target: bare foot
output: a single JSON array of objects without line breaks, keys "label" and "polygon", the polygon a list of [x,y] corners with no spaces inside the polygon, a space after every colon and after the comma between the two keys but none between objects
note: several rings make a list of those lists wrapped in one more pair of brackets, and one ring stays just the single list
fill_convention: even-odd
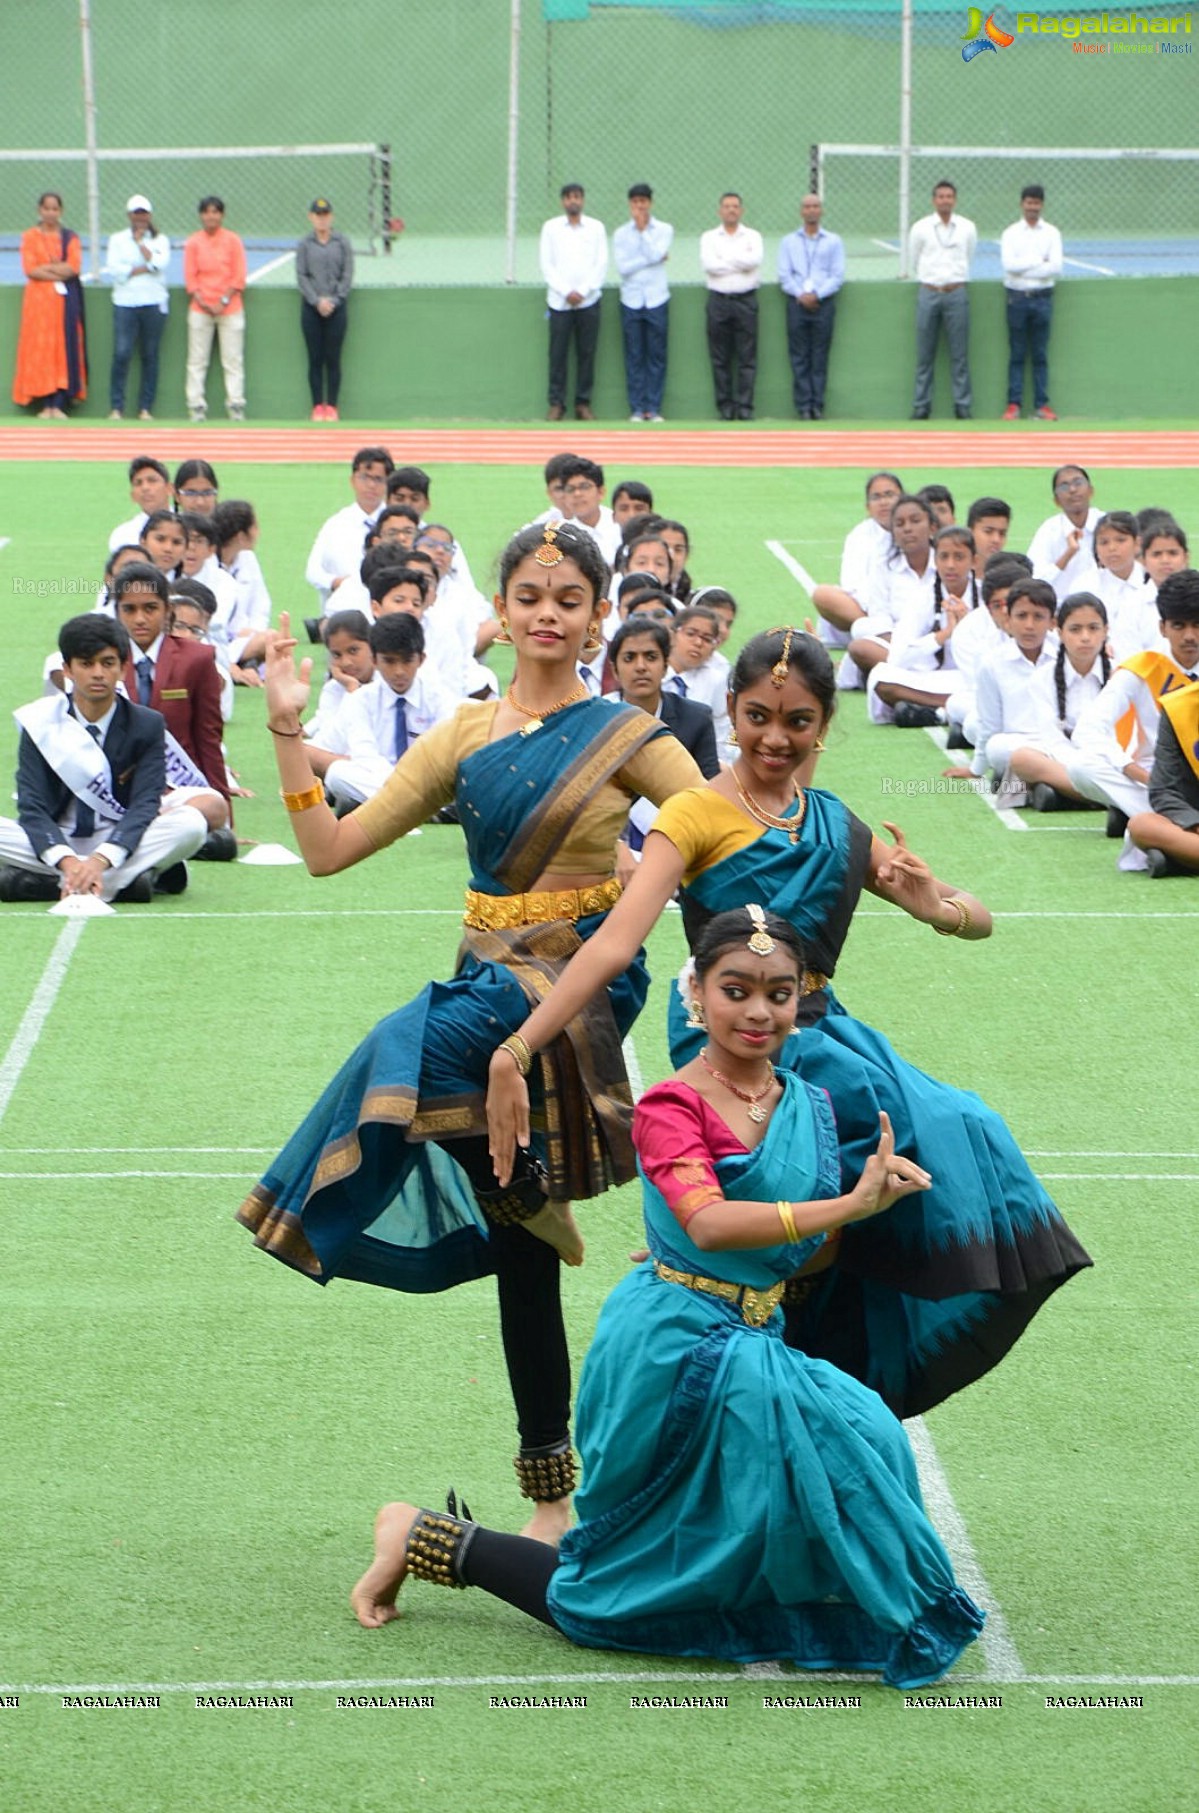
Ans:
[{"label": "bare foot", "polygon": [[566,1265],[576,1267],[584,1263],[584,1242],[569,1203],[548,1201],[545,1207],[520,1223],[527,1231],[555,1248]]},{"label": "bare foot", "polygon": [[418,1507],[401,1502],[383,1505],[377,1515],[374,1527],[375,1553],[372,1563],[351,1592],[350,1603],[359,1622],[366,1628],[377,1628],[400,1616],[395,1600],[407,1572],[406,1553],[409,1534],[419,1512]]},{"label": "bare foot", "polygon": [[555,1500],[536,1503],[531,1518],[519,1533],[524,1537],[541,1542],[556,1549],[562,1537],[570,1527],[572,1501],[569,1495]]}]

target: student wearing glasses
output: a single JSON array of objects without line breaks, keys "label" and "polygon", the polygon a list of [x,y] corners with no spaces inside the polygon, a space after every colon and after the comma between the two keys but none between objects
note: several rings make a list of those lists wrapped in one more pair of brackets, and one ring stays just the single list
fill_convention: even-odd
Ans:
[{"label": "student wearing glasses", "polygon": [[1088,473],[1080,465],[1068,464],[1053,472],[1051,486],[1058,512],[1040,525],[1027,549],[1035,577],[1052,583],[1059,602],[1079,588],[1078,578],[1094,564],[1094,531],[1102,513],[1093,503],[1094,492]]}]

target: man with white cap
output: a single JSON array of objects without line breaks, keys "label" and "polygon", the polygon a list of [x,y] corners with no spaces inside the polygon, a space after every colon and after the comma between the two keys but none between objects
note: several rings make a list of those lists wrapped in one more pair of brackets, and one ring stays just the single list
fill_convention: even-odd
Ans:
[{"label": "man with white cap", "polygon": [[168,290],[165,277],[170,255],[169,237],[155,230],[150,199],[141,193],[132,195],[126,203],[129,225],[109,237],[105,267],[113,284],[114,340],[110,385],[110,419],[122,419],[125,407],[126,378],[135,348],[140,358],[138,413],[140,420],[151,420],[157,387],[159,348],[169,306]]}]

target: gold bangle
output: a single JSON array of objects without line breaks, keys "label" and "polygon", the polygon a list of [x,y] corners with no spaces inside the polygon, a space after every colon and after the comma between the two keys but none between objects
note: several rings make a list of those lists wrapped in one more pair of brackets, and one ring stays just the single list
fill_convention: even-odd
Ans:
[{"label": "gold bangle", "polygon": [[776,1205],[778,1214],[787,1240],[789,1244],[798,1244],[801,1238],[796,1226],[793,1207],[791,1201],[779,1200]]},{"label": "gold bangle", "polygon": [[291,738],[298,737],[303,735],[303,726],[301,725],[294,730],[280,730],[268,723],[267,727],[271,734],[283,738]]},{"label": "gold bangle", "polygon": [[947,928],[935,923],[931,927],[939,936],[954,937],[965,935],[972,923],[971,914],[965,901],[955,895],[946,898],[942,904],[954,907],[958,914],[958,922],[955,926]]},{"label": "gold bangle", "polygon": [[499,1049],[507,1050],[514,1058],[520,1075],[526,1079],[529,1075],[532,1067],[533,1055],[527,1043],[519,1033],[514,1033],[502,1042]]},{"label": "gold bangle", "polygon": [[323,803],[325,798],[324,788],[321,782],[314,782],[307,790],[296,792],[280,791],[280,796],[289,813],[296,814],[303,812]]}]

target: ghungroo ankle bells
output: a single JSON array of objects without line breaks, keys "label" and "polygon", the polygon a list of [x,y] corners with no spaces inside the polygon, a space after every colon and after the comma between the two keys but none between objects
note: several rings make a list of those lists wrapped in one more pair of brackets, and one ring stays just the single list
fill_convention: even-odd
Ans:
[{"label": "ghungroo ankle bells", "polygon": [[577,1463],[570,1444],[566,1442],[547,1447],[524,1449],[515,1457],[514,1464],[522,1496],[538,1502],[551,1502],[570,1495],[577,1486]]}]

